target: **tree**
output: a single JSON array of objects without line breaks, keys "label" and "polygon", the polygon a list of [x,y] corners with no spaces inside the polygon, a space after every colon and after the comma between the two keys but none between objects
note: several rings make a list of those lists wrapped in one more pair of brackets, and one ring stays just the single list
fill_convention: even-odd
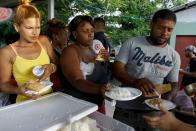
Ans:
[{"label": "tree", "polygon": [[[94,17],[101,16],[105,19],[107,24],[106,33],[108,37],[111,41],[113,46],[118,45],[120,40],[120,42],[122,42],[126,39],[131,36],[146,35],[149,33],[149,23],[150,17],[153,13],[155,11],[160,8],[171,8],[171,7],[183,4],[188,1],[184,0],[130,0],[77,0],[56,0],[57,2],[55,3],[61,3],[57,5],[56,6],[56,10],[57,18],[64,19],[65,23],[69,21],[70,16],[74,16],[77,13],[89,15]],[[115,16],[114,12],[116,11],[120,12],[120,15]],[[121,26],[119,28],[115,27],[115,25]],[[64,16],[60,16],[60,14],[63,14]],[[60,9],[62,10],[57,10]]]},{"label": "tree", "polygon": [[[119,42],[124,42],[124,40],[131,36],[134,36],[147,35],[149,31],[149,23],[150,17],[153,13],[155,11],[160,8],[170,8],[174,6],[181,5],[188,1],[186,0],[55,0],[55,17],[60,19],[67,23],[69,22],[71,17],[75,16],[77,13],[89,15],[93,17],[102,16],[106,21],[107,26],[106,31],[107,36],[111,40],[111,44],[114,46],[119,44]],[[42,27],[43,31],[44,31],[47,20],[47,12],[48,0],[43,0],[41,1],[37,0],[35,2],[42,16]],[[1,28],[1,31],[8,27],[7,25],[3,26],[1,25],[0,30]],[[1,32],[0,36],[4,37],[7,33],[3,33],[3,36]],[[117,16],[115,12],[120,12]],[[9,24],[8,23],[9,27],[11,26],[10,22]],[[42,8],[45,7],[47,8]],[[115,26],[117,25],[118,27]]]}]

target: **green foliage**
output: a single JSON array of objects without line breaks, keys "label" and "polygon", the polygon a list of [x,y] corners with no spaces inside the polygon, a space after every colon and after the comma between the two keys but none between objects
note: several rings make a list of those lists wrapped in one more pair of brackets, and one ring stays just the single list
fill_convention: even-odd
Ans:
[{"label": "green foliage", "polygon": [[[180,5],[188,1],[186,0],[55,0],[55,17],[62,20],[66,23],[68,23],[71,17],[75,16],[77,13],[89,15],[93,17],[102,16],[106,21],[107,28],[106,29],[106,34],[110,41],[113,46],[117,45],[122,42],[124,42],[127,38],[135,36],[148,35],[149,31],[149,23],[150,17],[153,13],[155,11],[159,8],[163,8]],[[39,10],[41,14],[42,18],[42,31],[46,30],[45,29],[46,23],[48,19],[47,16],[48,8],[48,0],[44,0],[40,1],[38,0],[34,2],[36,2],[36,6]],[[1,24],[0,29],[0,38],[3,38],[7,34],[13,31],[11,22],[7,22],[9,23]],[[121,11],[120,15],[114,15],[114,11]],[[115,24],[119,26],[118,28],[114,26]]]},{"label": "green foliage", "polygon": [[[111,31],[111,35],[113,39],[113,46],[120,44],[117,42],[122,41],[123,41],[129,37],[135,36],[146,35],[148,34],[149,28],[149,17],[155,10],[156,9],[153,2],[151,2],[151,3],[146,0],[140,1],[141,0],[136,0],[134,1],[126,1],[122,4],[123,5],[118,7],[119,11],[121,11],[121,15],[119,17],[117,21],[121,26],[122,27],[118,30],[114,29],[116,28],[110,29],[114,31]],[[111,18],[111,22],[113,20],[112,16]]]},{"label": "green foliage", "polygon": [[0,46],[2,46],[6,44],[5,41],[7,35],[8,37],[8,35],[16,33],[16,32],[13,27],[11,20],[6,22],[5,22],[0,25]]}]

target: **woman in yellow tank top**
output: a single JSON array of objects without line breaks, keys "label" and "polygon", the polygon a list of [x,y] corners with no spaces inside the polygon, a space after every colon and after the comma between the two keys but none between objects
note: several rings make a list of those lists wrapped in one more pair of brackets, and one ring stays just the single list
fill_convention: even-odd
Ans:
[{"label": "woman in yellow tank top", "polygon": [[[32,69],[34,66],[41,65],[44,69],[44,73],[39,80],[40,81],[48,79],[51,74],[55,72],[56,68],[55,64],[56,62],[56,58],[53,51],[50,43],[46,36],[40,36],[40,16],[39,12],[35,6],[29,4],[29,0],[22,0],[21,3],[23,3],[17,7],[16,13],[14,17],[14,27],[16,31],[20,34],[20,39],[12,44],[1,49],[0,50],[0,82],[4,83],[5,82],[9,82],[13,75],[15,79],[19,88],[10,85],[6,87],[8,88],[0,91],[7,93],[13,93],[18,94],[16,102],[20,102],[29,99],[35,99],[40,95],[33,95],[25,93],[25,89],[27,88],[25,83],[30,80],[39,81],[32,73]],[[52,92],[52,89],[45,91],[44,94]]]}]

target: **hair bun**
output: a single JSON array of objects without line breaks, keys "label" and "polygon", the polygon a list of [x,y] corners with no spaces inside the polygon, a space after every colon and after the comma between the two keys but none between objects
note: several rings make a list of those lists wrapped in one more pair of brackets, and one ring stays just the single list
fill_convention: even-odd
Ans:
[{"label": "hair bun", "polygon": [[21,4],[29,5],[29,3],[33,0],[21,0]]}]

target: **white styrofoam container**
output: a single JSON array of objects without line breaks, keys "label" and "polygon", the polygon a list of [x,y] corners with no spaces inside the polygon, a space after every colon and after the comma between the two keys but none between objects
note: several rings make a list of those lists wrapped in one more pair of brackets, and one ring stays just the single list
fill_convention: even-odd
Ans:
[{"label": "white styrofoam container", "polygon": [[[100,128],[101,131],[135,131],[134,128],[131,127],[114,119],[113,119],[110,117],[104,115],[98,112],[95,112],[87,116],[89,117],[95,120],[96,120],[97,124],[97,127]],[[57,131],[59,129],[64,127],[67,123],[63,121],[60,122],[59,120],[59,123],[45,129],[44,131]]]},{"label": "white styrofoam container", "polygon": [[97,105],[81,100],[65,94],[63,93],[57,92],[59,93],[55,93],[44,96],[41,98],[37,100],[32,100],[26,101],[22,103],[15,104],[0,108],[0,131],[40,131],[58,123],[63,120],[64,122],[69,123],[73,122],[73,121],[81,119],[81,118],[90,114],[94,112],[98,109]]}]

